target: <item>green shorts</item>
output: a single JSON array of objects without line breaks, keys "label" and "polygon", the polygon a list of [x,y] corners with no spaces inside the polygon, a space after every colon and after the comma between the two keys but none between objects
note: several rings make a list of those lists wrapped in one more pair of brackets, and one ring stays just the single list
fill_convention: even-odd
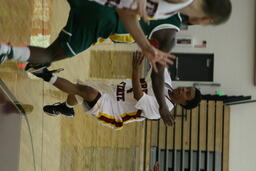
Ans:
[{"label": "green shorts", "polygon": [[118,16],[114,9],[109,7],[103,6],[91,1],[87,0],[68,0],[71,8],[66,26],[63,29],[59,35],[58,39],[60,40],[60,44],[62,48],[64,48],[65,53],[68,58],[74,56],[90,47],[93,44],[97,42],[98,38],[107,38],[111,34],[115,32],[117,28],[118,22]]}]

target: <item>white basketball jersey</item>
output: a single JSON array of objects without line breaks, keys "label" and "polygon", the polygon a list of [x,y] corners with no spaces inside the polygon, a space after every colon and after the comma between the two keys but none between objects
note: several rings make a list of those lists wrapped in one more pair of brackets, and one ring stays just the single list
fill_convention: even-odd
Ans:
[{"label": "white basketball jersey", "polygon": [[[147,0],[146,9],[149,17],[151,17],[154,19],[164,19],[170,17],[180,10],[190,5],[193,1],[194,0],[188,0],[184,2],[176,3],[169,2],[165,0]],[[111,6],[111,7],[129,9],[136,10],[137,8],[137,4],[133,2],[135,1],[133,0],[91,0],[89,1],[94,1],[102,5]]]},{"label": "white basketball jersey", "polygon": [[[132,84],[131,80],[125,80],[118,84],[108,84],[101,81],[96,83],[95,81],[91,82],[86,81],[86,85],[90,86],[96,89],[101,92],[101,97],[94,106],[93,108],[89,108],[85,102],[84,104],[85,112],[94,116],[105,125],[107,125],[113,128],[121,128],[124,124],[136,121],[141,121],[146,118],[151,119],[160,119],[159,106],[153,92],[151,80],[141,79],[141,86],[144,93],[140,100],[138,101],[134,99],[133,94]],[[165,81],[167,85],[164,90],[166,98],[166,102],[170,110],[172,110],[174,106],[170,100],[168,93],[168,91],[172,91],[171,84],[171,78],[166,68],[165,73]]]}]

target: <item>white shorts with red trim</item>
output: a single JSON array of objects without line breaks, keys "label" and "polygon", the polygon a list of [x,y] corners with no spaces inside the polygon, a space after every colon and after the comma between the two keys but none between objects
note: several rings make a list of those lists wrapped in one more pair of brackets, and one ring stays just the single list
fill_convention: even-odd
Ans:
[{"label": "white shorts with red trim", "polygon": [[140,121],[143,121],[145,118],[141,116],[142,111],[135,108],[136,100],[133,101],[135,102],[129,102],[117,101],[114,97],[109,94],[105,93],[103,93],[95,105],[94,105],[91,109],[86,102],[83,102],[83,105],[85,113],[93,115],[99,122],[105,126],[107,126],[114,129],[119,129],[123,128],[123,125],[128,123]]}]

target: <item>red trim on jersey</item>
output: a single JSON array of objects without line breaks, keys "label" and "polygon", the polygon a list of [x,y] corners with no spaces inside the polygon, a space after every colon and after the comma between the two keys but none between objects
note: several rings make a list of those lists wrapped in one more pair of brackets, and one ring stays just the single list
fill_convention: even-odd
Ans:
[{"label": "red trim on jersey", "polygon": [[126,115],[123,117],[122,118],[122,122],[119,122],[114,119],[111,119],[106,117],[102,115],[98,118],[100,120],[115,126],[115,127],[119,128],[123,127],[123,123],[132,119],[136,119],[141,117],[141,115],[142,111],[140,110],[138,110],[135,115]]}]

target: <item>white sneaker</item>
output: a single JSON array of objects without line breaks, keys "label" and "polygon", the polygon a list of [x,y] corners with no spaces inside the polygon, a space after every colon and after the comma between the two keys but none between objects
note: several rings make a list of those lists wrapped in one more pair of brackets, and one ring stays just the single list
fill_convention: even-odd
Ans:
[{"label": "white sneaker", "polygon": [[4,63],[8,58],[10,58],[11,53],[12,49],[11,46],[10,46],[7,44],[2,44],[1,42],[0,47],[0,64]]}]

